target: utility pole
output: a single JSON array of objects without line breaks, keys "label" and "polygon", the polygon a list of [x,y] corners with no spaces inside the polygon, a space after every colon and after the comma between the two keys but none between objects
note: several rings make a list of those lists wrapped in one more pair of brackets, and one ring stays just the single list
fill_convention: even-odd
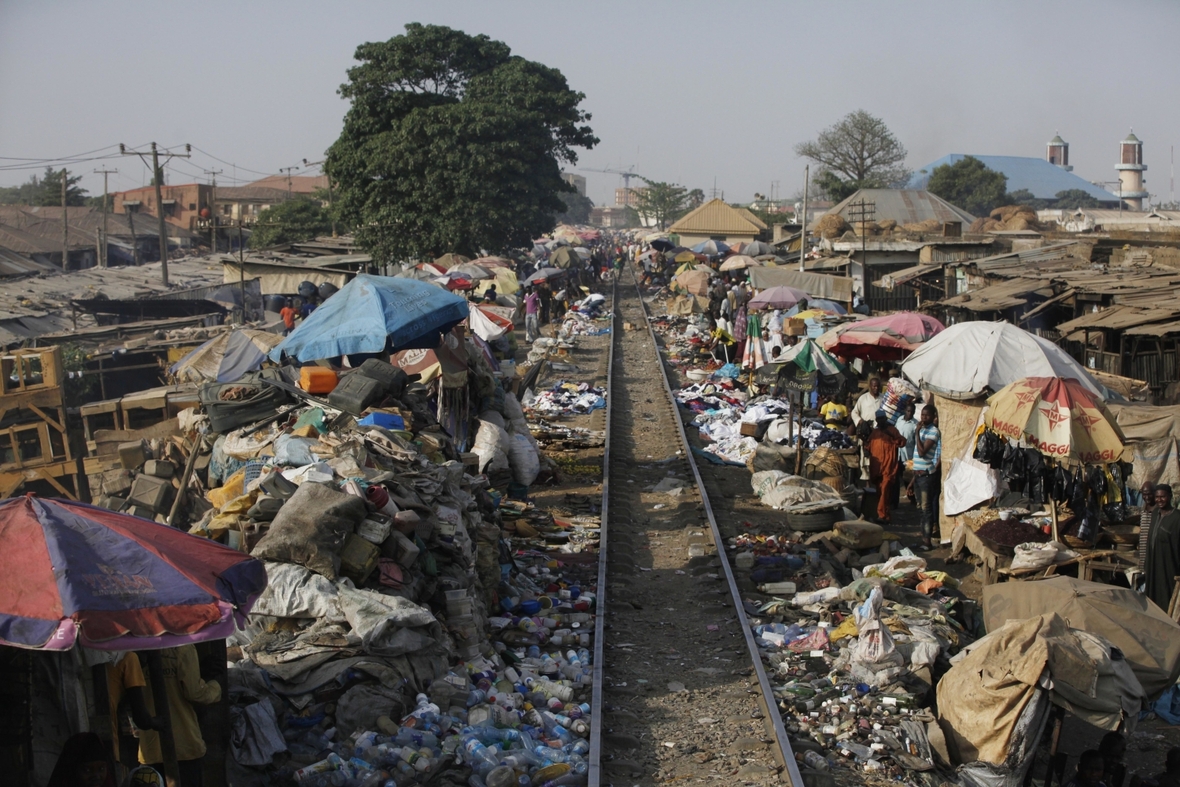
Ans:
[{"label": "utility pole", "polygon": [[239,261],[240,280],[239,282],[241,303],[242,305],[241,318],[243,324],[247,322],[246,315],[246,293],[244,269],[243,221],[240,215],[238,221]]},{"label": "utility pole", "polygon": [[104,174],[104,180],[103,211],[102,232],[102,243],[99,262],[98,263],[100,267],[104,268],[108,267],[107,227],[108,207],[108,176],[118,172],[118,170],[96,169],[94,174]]},{"label": "utility pole", "polygon": [[[332,238],[338,237],[334,211],[334,201],[331,177],[325,172],[325,176],[327,180],[329,211],[331,220],[332,232]],[[305,167],[309,167],[322,165],[326,163],[326,159],[318,162],[309,162],[306,158],[302,160]]]},{"label": "utility pole", "polygon": [[68,209],[67,204],[68,182],[68,170],[63,168],[61,175],[62,232],[62,246],[63,254],[62,267],[63,271],[69,271],[68,246],[68,221],[67,217]]},{"label": "utility pole", "polygon": [[[152,141],[150,150],[152,163],[151,165],[155,187],[155,195],[157,206],[159,240],[160,244],[161,270],[162,285],[169,287],[168,260],[168,248],[166,224],[162,196],[162,187],[163,173],[159,163],[159,151],[156,143]],[[191,158],[191,145],[186,144],[184,154],[165,151],[165,163],[173,157]],[[122,142],[119,147],[121,155],[137,155],[147,164],[146,153],[137,151],[128,151]]]},{"label": "utility pole", "polygon": [[861,277],[862,293],[862,302],[869,305],[870,310],[872,305],[869,301],[869,276],[867,262],[867,232],[865,224],[875,218],[875,202],[868,202],[862,198],[859,202],[853,203],[848,206],[849,217],[854,220],[854,224],[859,223],[859,233],[862,243],[862,273]]},{"label": "utility pole", "polygon": [[800,262],[799,272],[804,272],[805,268],[804,262],[807,249],[807,228],[809,185],[809,164],[805,166],[805,183],[803,205],[803,214],[801,224],[801,235]]},{"label": "utility pole", "polygon": [[292,167],[280,168],[279,172],[285,172],[287,176],[288,192],[288,199],[291,199],[292,195],[292,184],[291,173],[300,169],[297,165]]},{"label": "utility pole", "polygon": [[224,170],[205,170],[203,173],[211,176],[210,218],[211,250],[215,254],[217,251],[217,218],[216,195],[216,175],[222,173]]}]

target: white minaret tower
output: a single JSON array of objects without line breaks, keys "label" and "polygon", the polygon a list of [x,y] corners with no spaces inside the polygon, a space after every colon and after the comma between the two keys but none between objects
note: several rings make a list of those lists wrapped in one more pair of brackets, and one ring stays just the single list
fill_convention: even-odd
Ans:
[{"label": "white minaret tower", "polygon": [[1142,153],[1142,143],[1132,132],[1120,144],[1120,161],[1116,166],[1119,175],[1120,185],[1120,191],[1116,195],[1120,197],[1134,210],[1143,210],[1143,200],[1150,196],[1144,187],[1145,181],[1142,173],[1148,168],[1143,164]]},{"label": "white minaret tower", "polygon": [[1047,161],[1067,171],[1072,171],[1073,167],[1069,163],[1069,144],[1062,139],[1059,135],[1055,135],[1055,137],[1047,143]]}]

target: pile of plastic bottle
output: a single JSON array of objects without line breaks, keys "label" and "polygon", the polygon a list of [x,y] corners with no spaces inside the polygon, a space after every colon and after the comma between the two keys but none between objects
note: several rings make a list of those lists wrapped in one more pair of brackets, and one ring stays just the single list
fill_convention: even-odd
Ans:
[{"label": "pile of plastic bottle", "polygon": [[428,694],[417,694],[416,707],[397,724],[381,718],[379,731],[359,731],[345,740],[335,741],[334,729],[309,733],[307,745],[331,752],[323,759],[291,774],[300,787],[400,787],[424,783],[444,768],[469,767],[468,787],[573,787],[587,783],[591,707],[587,702],[592,685],[591,651],[594,596],[570,581],[575,568],[564,573],[559,563],[537,554],[524,571],[507,573],[498,590],[503,616],[490,618],[492,658],[478,657],[429,684]]}]

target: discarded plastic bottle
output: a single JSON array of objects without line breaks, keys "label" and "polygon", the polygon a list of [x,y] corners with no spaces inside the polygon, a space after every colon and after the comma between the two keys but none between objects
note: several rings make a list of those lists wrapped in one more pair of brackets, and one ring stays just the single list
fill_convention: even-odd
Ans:
[{"label": "discarded plastic bottle", "polygon": [[826,758],[814,751],[808,750],[803,754],[803,761],[806,766],[813,769],[826,771],[830,769],[830,765]]}]

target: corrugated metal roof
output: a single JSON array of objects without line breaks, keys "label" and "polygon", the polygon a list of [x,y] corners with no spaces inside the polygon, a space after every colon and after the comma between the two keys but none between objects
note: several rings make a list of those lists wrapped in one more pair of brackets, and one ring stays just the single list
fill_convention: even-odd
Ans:
[{"label": "corrugated metal roof", "polygon": [[1161,337],[1167,335],[1180,333],[1180,321],[1169,321],[1167,322],[1136,326],[1125,330],[1125,334],[1130,335],[1137,335]]},{"label": "corrugated metal roof", "polygon": [[761,229],[768,229],[768,225],[747,208],[738,208],[738,210],[741,215]]},{"label": "corrugated metal roof", "polygon": [[671,233],[698,235],[756,235],[765,225],[760,226],[744,216],[739,210],[727,204],[723,200],[715,198],[706,202],[677,221],[667,230]]},{"label": "corrugated metal roof", "polygon": [[927,191],[916,189],[861,189],[833,207],[825,215],[839,214],[852,224],[853,220],[849,206],[864,201],[875,205],[871,221],[893,220],[902,225],[934,220],[941,222],[963,222],[965,226],[975,221],[974,216]]},{"label": "corrugated metal roof", "polygon": [[[1118,197],[1072,173],[1043,159],[1030,157],[979,155],[970,154],[990,169],[1004,174],[1007,178],[1007,191],[1011,192],[1026,189],[1039,199],[1054,199],[1058,192],[1075,189],[1083,191],[1096,200],[1118,204]],[[956,153],[945,156],[918,169],[908,185],[912,188],[925,188],[934,169],[939,166],[953,164],[965,158],[967,154]]]},{"label": "corrugated metal roof", "polygon": [[1069,321],[1059,324],[1056,329],[1064,333],[1084,329],[1124,329],[1172,319],[1180,315],[1180,306],[1173,308],[1142,308],[1131,306],[1116,305],[1106,309],[1088,313]]},{"label": "corrugated metal roof", "polygon": [[327,175],[311,176],[296,176],[272,175],[246,185],[250,187],[262,187],[274,189],[281,189],[285,194],[290,184],[290,190],[294,193],[310,194],[319,189],[328,189],[328,179]]}]

